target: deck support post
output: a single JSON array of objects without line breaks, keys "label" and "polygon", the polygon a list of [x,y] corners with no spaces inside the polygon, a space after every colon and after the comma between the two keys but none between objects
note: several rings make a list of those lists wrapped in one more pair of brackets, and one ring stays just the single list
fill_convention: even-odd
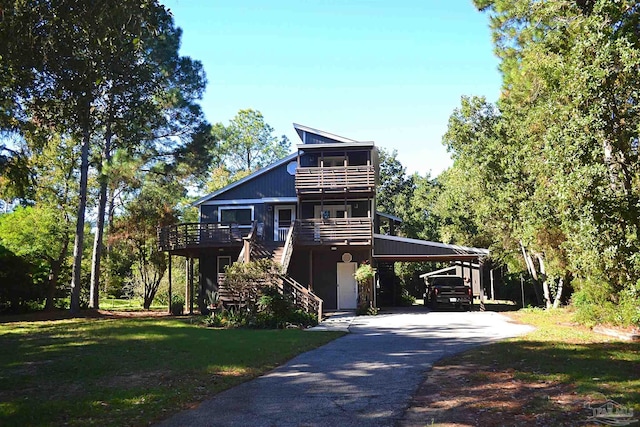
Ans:
[{"label": "deck support post", "polygon": [[190,283],[189,284],[190,289],[189,308],[189,314],[193,316],[194,296],[194,260],[193,258],[189,258],[190,269],[189,276]]},{"label": "deck support post", "polygon": [[189,302],[191,298],[191,275],[190,277],[191,269],[190,271],[191,258],[189,257],[185,257],[185,299],[184,297],[185,304],[185,308],[188,307]]},{"label": "deck support post", "polygon": [[168,279],[169,283],[168,296],[168,312],[171,313],[172,288],[172,258],[171,253],[169,253],[168,266]]}]

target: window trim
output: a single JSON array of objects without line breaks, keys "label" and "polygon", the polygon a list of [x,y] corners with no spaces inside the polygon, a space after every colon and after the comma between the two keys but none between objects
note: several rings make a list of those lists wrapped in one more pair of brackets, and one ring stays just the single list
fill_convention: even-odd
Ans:
[{"label": "window trim", "polygon": [[[219,206],[217,211],[218,215],[218,223],[222,223],[221,217],[223,210],[244,210],[249,209],[251,213],[251,222],[253,223],[255,220],[255,207],[252,205],[229,205],[225,206]],[[238,227],[241,228],[251,228],[252,224],[246,225],[239,224]]]}]

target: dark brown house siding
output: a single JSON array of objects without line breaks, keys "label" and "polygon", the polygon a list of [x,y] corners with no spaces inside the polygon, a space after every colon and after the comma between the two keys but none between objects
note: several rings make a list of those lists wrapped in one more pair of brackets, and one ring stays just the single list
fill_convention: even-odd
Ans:
[{"label": "dark brown house siding", "polygon": [[[304,248],[296,248],[294,251],[288,273],[297,281],[307,287],[310,287],[319,297],[323,299],[323,307],[328,310],[335,310],[337,306],[337,263],[342,262],[342,255],[347,252],[351,254],[353,262],[360,264],[365,261],[370,261],[370,250],[366,249],[343,248],[339,247],[332,251],[330,247],[319,247],[314,249]],[[313,273],[313,283],[310,283],[311,268]]]},{"label": "dark brown house siding", "polygon": [[375,255],[456,255],[457,253],[453,250],[449,248],[436,246],[429,246],[421,244],[416,244],[407,242],[387,240],[388,239],[375,238]]},{"label": "dark brown house siding", "polygon": [[[296,197],[295,184],[295,178],[287,172],[287,166],[289,161],[259,176],[235,187],[215,197],[215,200],[254,199],[266,197],[270,198],[287,197]],[[291,162],[295,162],[294,158]]]}]

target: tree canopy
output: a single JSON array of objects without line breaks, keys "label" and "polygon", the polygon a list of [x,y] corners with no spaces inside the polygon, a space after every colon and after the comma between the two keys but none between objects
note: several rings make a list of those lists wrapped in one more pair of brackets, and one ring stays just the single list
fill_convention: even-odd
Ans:
[{"label": "tree canopy", "polygon": [[[24,158],[46,146],[55,138],[80,153],[77,166],[72,173],[78,183],[73,271],[71,285],[71,308],[75,313],[79,309],[81,272],[84,240],[85,214],[89,196],[90,176],[95,170],[100,183],[97,236],[95,261],[99,266],[102,227],[107,203],[108,172],[112,170],[113,150],[121,150],[144,170],[177,178],[206,169],[210,142],[210,130],[196,101],[201,97],[206,82],[201,64],[179,54],[181,30],[175,27],[170,13],[156,0],[88,2],[76,0],[53,2],[34,0],[29,2],[4,2],[0,24],[0,80],[4,97],[0,107],[0,131],[19,136],[27,150],[19,152],[2,145],[2,173],[6,176],[27,176]],[[23,192],[25,203],[38,203]],[[30,182],[25,178],[25,185],[15,186],[19,191]]]},{"label": "tree canopy", "polygon": [[[638,239],[640,198],[638,148],[640,125],[638,90],[640,86],[640,46],[637,29],[640,11],[636,1],[544,2],[529,0],[477,0],[475,4],[489,15],[503,78],[502,94],[495,106],[480,98],[463,97],[461,107],[452,114],[444,141],[454,158],[454,166],[442,177],[443,193],[439,201],[448,235],[464,244],[480,236],[488,238],[495,253],[508,263],[524,265],[543,286],[547,307],[567,282],[578,289],[573,298],[587,319],[619,323],[637,323],[640,318],[640,269]],[[452,215],[460,201],[467,201],[468,213],[455,220]]]}]

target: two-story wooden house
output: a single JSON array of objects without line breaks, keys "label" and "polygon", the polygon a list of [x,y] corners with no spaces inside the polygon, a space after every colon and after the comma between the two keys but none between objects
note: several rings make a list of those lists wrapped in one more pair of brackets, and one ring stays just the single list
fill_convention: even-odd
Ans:
[{"label": "two-story wooden house", "polygon": [[[448,260],[452,256],[458,260],[475,260],[487,251],[377,234],[381,221],[389,222],[388,230],[393,230],[400,218],[376,212],[376,189],[379,177],[378,153],[374,143],[357,141],[300,125],[293,124],[302,142],[297,145],[297,152],[238,181],[193,202],[200,210],[200,223],[174,225],[159,230],[160,248],[172,254],[199,260],[201,307],[206,304],[206,297],[219,288],[227,264],[268,256],[283,265],[284,279],[299,298],[321,299],[324,309],[355,309],[358,301],[358,288],[353,274],[361,263],[376,263],[375,245],[379,248],[381,262],[408,260]],[[372,289],[366,299],[375,303],[375,295]]]}]

